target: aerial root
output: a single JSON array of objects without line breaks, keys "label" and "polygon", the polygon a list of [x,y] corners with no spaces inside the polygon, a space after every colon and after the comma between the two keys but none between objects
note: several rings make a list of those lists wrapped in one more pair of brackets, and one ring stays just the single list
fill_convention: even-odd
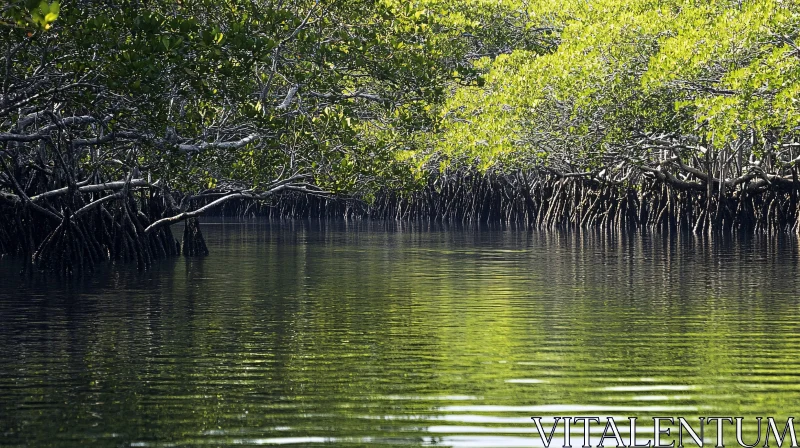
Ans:
[{"label": "aerial root", "polygon": [[183,238],[183,256],[204,256],[209,254],[204,238],[200,230],[198,221],[196,218],[192,218],[185,221],[185,224]]}]

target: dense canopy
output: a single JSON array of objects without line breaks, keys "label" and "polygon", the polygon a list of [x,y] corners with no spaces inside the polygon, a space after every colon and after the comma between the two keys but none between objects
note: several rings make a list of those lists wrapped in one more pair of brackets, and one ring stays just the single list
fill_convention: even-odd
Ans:
[{"label": "dense canopy", "polygon": [[74,265],[108,259],[135,259],[142,263],[178,252],[167,224],[187,220],[183,253],[206,252],[194,218],[228,201],[271,201],[278,193],[357,198],[370,216],[475,220],[502,219],[544,225],[667,226],[709,230],[716,227],[778,229],[794,227],[797,215],[797,164],[800,160],[800,49],[797,44],[800,7],[795,1],[570,0],[566,1],[335,0],[49,1],[14,0],[0,7],[0,212],[0,251],[23,254],[39,267],[71,272]]},{"label": "dense canopy", "polygon": [[672,191],[701,193],[694,199],[718,210],[704,214],[703,226],[727,220],[729,224],[744,224],[741,212],[743,193],[781,192],[792,198],[788,207],[765,211],[781,216],[782,226],[796,217],[796,168],[800,154],[800,50],[797,39],[800,22],[800,4],[793,1],[731,1],[711,2],[638,0],[632,1],[597,0],[593,1],[541,2],[528,4],[528,14],[555,28],[559,40],[558,50],[542,56],[520,49],[491,61],[478,61],[489,70],[486,89],[462,89],[449,99],[444,111],[448,125],[433,154],[446,154],[449,160],[475,165],[485,171],[541,168],[560,176],[585,177],[609,186],[632,187],[639,194],[643,184],[666,183]]}]

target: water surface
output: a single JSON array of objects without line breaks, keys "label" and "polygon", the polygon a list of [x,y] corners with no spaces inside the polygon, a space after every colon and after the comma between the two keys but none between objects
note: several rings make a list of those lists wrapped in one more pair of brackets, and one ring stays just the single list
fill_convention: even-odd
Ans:
[{"label": "water surface", "polygon": [[87,281],[23,280],[14,261],[0,258],[0,446],[74,447],[259,446],[370,446],[524,447],[541,445],[530,416],[638,416],[745,416],[748,444],[755,440],[754,416],[796,416],[800,399],[800,351],[798,242],[789,236],[750,239],[596,233],[574,234],[502,229],[301,222],[297,223],[214,223],[203,227],[212,255],[203,259],[169,259],[142,273],[130,266],[112,266]]}]

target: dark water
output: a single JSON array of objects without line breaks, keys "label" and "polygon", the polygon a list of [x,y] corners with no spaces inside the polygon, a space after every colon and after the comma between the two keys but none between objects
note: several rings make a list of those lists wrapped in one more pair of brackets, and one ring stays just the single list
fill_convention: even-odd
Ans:
[{"label": "dark water", "polygon": [[[203,259],[165,261],[145,273],[119,266],[82,283],[20,280],[15,262],[0,259],[0,446],[73,447],[284,445],[509,447],[542,445],[530,416],[638,416],[744,416],[747,442],[755,440],[755,416],[793,417],[800,408],[800,288],[797,241],[793,238],[717,239],[588,233],[582,235],[518,231],[331,224],[323,225],[214,224],[203,227],[213,255]],[[572,445],[582,445],[577,432]]]}]

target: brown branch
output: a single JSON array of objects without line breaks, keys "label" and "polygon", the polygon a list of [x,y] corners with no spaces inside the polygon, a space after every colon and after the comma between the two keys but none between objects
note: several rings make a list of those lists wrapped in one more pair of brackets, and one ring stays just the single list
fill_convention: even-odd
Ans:
[{"label": "brown branch", "polygon": [[68,84],[60,87],[56,87],[49,90],[32,95],[18,100],[12,103],[0,111],[0,117],[7,115],[12,111],[27,104],[44,95],[57,93],[65,91],[75,87],[92,87],[92,84],[78,82],[76,83]]},{"label": "brown branch", "polygon": [[283,190],[290,190],[303,192],[309,194],[328,194],[326,192],[309,188],[309,185],[304,183],[292,184],[293,181],[307,176],[301,175],[297,175],[281,181],[277,185],[273,184],[272,188],[262,193],[258,193],[246,191],[234,192],[213,201],[195,210],[187,212],[183,212],[173,216],[160,219],[150,224],[145,230],[146,234],[161,227],[199,216],[208,211],[232,199],[263,200]]},{"label": "brown branch", "polygon": [[116,199],[121,199],[125,197],[125,191],[121,191],[114,194],[106,196],[100,199],[94,201],[86,205],[78,210],[73,214],[71,218],[75,219],[81,216],[91,210],[99,206],[108,201]]},{"label": "brown branch", "polygon": [[[88,185],[88,180],[77,184],[78,191],[84,193],[119,190],[125,187],[127,181],[116,181],[98,184]],[[30,199],[35,202],[48,198],[65,194],[68,192],[68,187],[64,187],[59,189],[53,190],[31,197]],[[128,187],[136,187],[155,186],[144,179],[132,179]]]},{"label": "brown branch", "polygon": [[16,195],[13,194],[0,191],[0,199],[1,199],[12,205],[15,205],[20,202],[20,198]]}]

